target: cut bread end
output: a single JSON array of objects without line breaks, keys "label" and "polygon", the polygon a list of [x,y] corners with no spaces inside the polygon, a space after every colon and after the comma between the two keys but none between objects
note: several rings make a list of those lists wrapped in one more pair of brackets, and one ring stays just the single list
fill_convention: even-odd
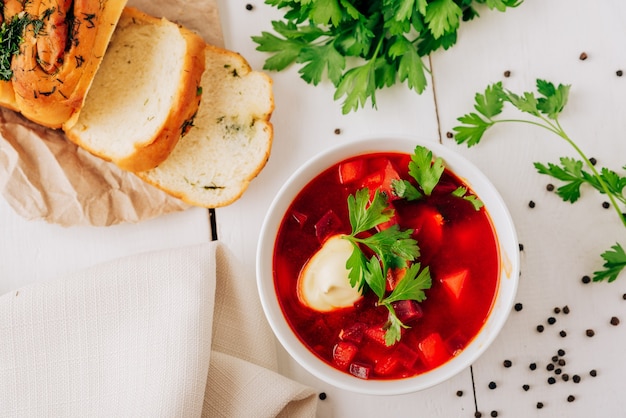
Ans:
[{"label": "cut bread end", "polygon": [[154,169],[138,172],[137,175],[146,181],[192,205],[212,208],[228,205],[240,197],[247,188],[250,182],[263,168],[269,157],[273,136],[273,127],[269,120],[274,109],[271,79],[263,73],[253,71],[242,55],[207,44],[205,53],[206,63],[201,85],[203,98],[194,121],[194,125],[180,141],[166,160]]},{"label": "cut bread end", "polygon": [[200,100],[200,82],[205,66],[205,43],[198,35],[165,19],[157,19],[128,6],[123,12],[98,72],[95,77],[83,108],[74,124],[64,128],[69,139],[90,152],[129,171],[143,171],[155,167],[168,157],[183,133],[188,129],[197,111]]}]

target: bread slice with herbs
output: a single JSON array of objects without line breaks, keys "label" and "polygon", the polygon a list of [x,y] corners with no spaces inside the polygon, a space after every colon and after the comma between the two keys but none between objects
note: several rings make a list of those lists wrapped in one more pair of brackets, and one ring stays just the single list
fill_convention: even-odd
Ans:
[{"label": "bread slice with herbs", "polygon": [[200,36],[170,21],[150,16],[134,8],[127,7],[123,12],[82,109],[76,120],[64,125],[64,131],[70,140],[88,151],[129,171],[143,171],[153,168],[164,161],[170,154],[183,134],[188,130],[197,111],[201,96],[199,87],[205,64],[205,43]]},{"label": "bread slice with herbs", "polygon": [[178,143],[168,158],[156,168],[136,173],[139,177],[189,204],[211,208],[228,205],[240,197],[247,188],[251,180],[261,171],[269,157],[273,136],[273,127],[270,120],[274,107],[271,79],[264,73],[252,71],[246,60],[239,54],[207,44],[205,53],[206,63],[201,85],[203,98],[192,126],[189,131]]}]

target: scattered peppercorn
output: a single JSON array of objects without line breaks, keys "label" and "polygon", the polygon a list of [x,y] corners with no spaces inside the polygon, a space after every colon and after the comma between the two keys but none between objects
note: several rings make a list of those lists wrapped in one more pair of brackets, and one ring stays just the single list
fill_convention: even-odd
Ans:
[{"label": "scattered peppercorn", "polygon": [[503,365],[506,368],[510,368],[512,366],[512,362],[509,360],[504,360]]},{"label": "scattered peppercorn", "polygon": [[613,316],[610,321],[610,324],[614,326],[615,326],[619,325],[620,321],[618,317]]},{"label": "scattered peppercorn", "polygon": [[511,71],[507,70],[505,71],[504,72],[504,77],[508,77],[506,78],[510,77],[511,73]]},{"label": "scattered peppercorn", "polygon": [[491,410],[490,416],[492,417],[496,417],[498,416],[498,412],[494,410],[492,412]]},{"label": "scattered peppercorn", "polygon": [[456,396],[461,397],[463,396],[463,392],[462,390],[458,390],[456,393]]},{"label": "scattered peppercorn", "polygon": [[550,371],[554,370],[555,367],[554,364],[551,363],[547,365],[546,368],[549,372]]},{"label": "scattered peppercorn", "polygon": [[573,402],[575,399],[576,398],[572,395],[570,395],[567,397],[567,401],[569,402]]},{"label": "scattered peppercorn", "polygon": [[594,330],[590,329],[587,329],[586,332],[586,336],[591,337],[593,337],[595,334]]},{"label": "scattered peppercorn", "polygon": [[536,330],[537,328],[537,331],[541,333],[542,332],[544,331],[544,326],[542,325],[537,325]]},{"label": "scattered peppercorn", "polygon": [[548,384],[552,385],[552,384],[556,383],[556,379],[553,377],[549,377],[547,380]]},{"label": "scattered peppercorn", "polygon": [[544,405],[542,402],[537,402],[536,407],[538,409],[542,409]]},{"label": "scattered peppercorn", "polygon": [[597,163],[597,159],[593,157],[592,156],[589,160],[590,163],[595,166]]},{"label": "scattered peppercorn", "polygon": [[251,4],[246,4],[246,10],[250,11],[251,10],[253,9],[253,5]]},{"label": "scattered peppercorn", "polygon": [[476,411],[474,415],[477,418],[478,418],[482,417],[482,413],[478,411]]},{"label": "scattered peppercorn", "polygon": [[549,317],[547,321],[549,323],[547,324],[554,325],[552,324],[556,323],[556,318],[552,317]]},{"label": "scattered peppercorn", "polygon": [[335,135],[336,134],[337,135],[341,134],[341,129],[337,128],[334,130]]},{"label": "scattered peppercorn", "polygon": [[530,370],[536,370],[537,366],[536,363],[531,363],[529,366]]},{"label": "scattered peppercorn", "polygon": [[570,309],[569,306],[565,305],[567,306],[564,306],[562,311],[563,311],[564,314],[568,314],[570,313]]},{"label": "scattered peppercorn", "polygon": [[[522,251],[524,250],[524,245],[520,243],[519,246],[519,250]],[[626,296],[626,294],[624,295]],[[624,298],[626,299],[626,297]]]},{"label": "scattered peppercorn", "polygon": [[610,203],[606,201],[602,203],[602,207],[605,209],[611,208],[610,207]]},{"label": "scattered peppercorn", "polygon": [[567,334],[565,330],[561,330],[559,333],[559,335],[563,338],[564,338],[568,335]]},{"label": "scattered peppercorn", "polygon": [[617,76],[620,77],[623,75],[623,71],[621,70],[617,70],[616,73]]},{"label": "scattered peppercorn", "polygon": [[554,372],[556,375],[560,375],[562,373],[562,369],[560,368],[558,368],[554,370]]},{"label": "scattered peppercorn", "polygon": [[490,381],[488,385],[489,389],[493,389],[492,390],[496,388],[497,386],[495,382],[494,381]]},{"label": "scattered peppercorn", "polygon": [[569,379],[569,375],[566,373],[561,376],[561,377],[563,381],[568,381]]},{"label": "scattered peppercorn", "polygon": [[453,133],[448,131],[446,134],[446,137],[450,139],[454,137]]},{"label": "scattered peppercorn", "polygon": [[591,282],[591,278],[587,275],[586,275],[584,276],[583,276],[581,280],[583,282],[581,283],[587,284]]},{"label": "scattered peppercorn", "polygon": [[515,311],[519,312],[520,311],[524,308],[523,307],[522,303],[516,303],[514,306]]},{"label": "scattered peppercorn", "polygon": [[597,371],[594,369],[593,369],[589,372],[590,376],[595,377],[597,376]]},{"label": "scattered peppercorn", "polygon": [[555,314],[559,314],[561,311],[561,310],[559,307],[555,307],[553,311],[554,311]]},{"label": "scattered peppercorn", "polygon": [[572,379],[575,383],[579,383],[581,381],[581,377],[578,375],[573,375]]},{"label": "scattered peppercorn", "polygon": [[327,398],[327,394],[324,392],[320,392],[318,396],[321,401],[322,399],[322,401],[326,399]]},{"label": "scattered peppercorn", "polygon": [[557,353],[559,356],[563,356],[565,355],[565,351],[563,349],[559,349],[557,352]]},{"label": "scattered peppercorn", "polygon": [[554,355],[556,356],[554,356],[551,358],[552,362],[556,363],[558,360],[558,356]]},{"label": "scattered peppercorn", "polygon": [[625,292],[622,296],[622,299],[625,300],[626,300],[626,294]]},{"label": "scattered peppercorn", "polygon": [[579,59],[583,61],[587,59],[588,57],[588,55],[584,52],[582,52],[579,57]]},{"label": "scattered peppercorn", "polygon": [[530,208],[534,208],[536,206],[535,202],[531,200],[532,201],[529,201],[528,205]]},{"label": "scattered peppercorn", "polygon": [[522,387],[524,391],[528,391],[530,388],[531,387],[527,384],[524,384]]},{"label": "scattered peppercorn", "polygon": [[566,361],[563,359],[559,359],[558,361],[558,365],[561,366],[561,367],[566,365]]},{"label": "scattered peppercorn", "polygon": [[554,185],[550,183],[549,185],[548,183],[546,187],[547,191],[551,191],[550,192],[554,190],[555,186]]}]

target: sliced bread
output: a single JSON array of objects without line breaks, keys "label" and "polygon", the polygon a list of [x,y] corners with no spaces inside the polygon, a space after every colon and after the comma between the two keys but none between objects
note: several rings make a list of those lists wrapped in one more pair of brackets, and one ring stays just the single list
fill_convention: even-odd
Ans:
[{"label": "sliced bread", "polygon": [[269,157],[273,136],[273,128],[269,120],[274,109],[271,79],[263,73],[253,71],[243,57],[233,52],[207,45],[205,70],[201,84],[203,99],[191,129],[178,143],[168,158],[156,168],[136,173],[139,177],[189,204],[211,208],[224,206],[238,199],[248,186],[250,182],[261,170]]},{"label": "sliced bread", "polygon": [[197,111],[201,96],[199,87],[205,64],[205,42],[196,34],[165,19],[158,19],[131,8],[125,8],[83,107],[75,122],[63,127],[70,140],[97,156],[112,162],[129,171],[143,171],[153,168],[166,159],[184,132],[188,130]]},{"label": "sliced bread", "polygon": [[5,3],[5,19],[16,12],[16,6],[23,6],[22,17],[26,17],[30,23],[26,25],[19,53],[14,56],[11,63],[13,74],[11,82],[15,101],[13,106],[8,83],[3,86],[2,100],[9,102],[7,106],[18,109],[25,117],[46,127],[59,128],[81,109],[84,101],[116,25],[125,6],[126,0],[77,1],[65,0],[31,0],[17,2],[13,0]]}]

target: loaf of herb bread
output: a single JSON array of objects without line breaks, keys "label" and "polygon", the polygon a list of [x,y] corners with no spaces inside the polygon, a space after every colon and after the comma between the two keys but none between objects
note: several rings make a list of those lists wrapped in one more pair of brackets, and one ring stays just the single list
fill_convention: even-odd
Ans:
[{"label": "loaf of herb bread", "polygon": [[206,64],[201,83],[203,98],[192,126],[189,131],[178,143],[167,159],[157,167],[150,170],[137,172],[139,177],[191,205],[213,208],[227,205],[238,199],[247,188],[251,180],[261,171],[269,157],[273,136],[273,129],[270,118],[274,108],[271,79],[263,73],[252,71],[246,60],[239,54],[212,46],[207,44],[205,52]]},{"label": "loaf of herb bread", "polygon": [[155,167],[167,158],[181,136],[188,130],[197,111],[201,96],[200,82],[205,66],[204,54],[205,42],[196,34],[165,19],[158,19],[133,8],[125,8],[83,107],[77,118],[64,126],[64,131],[70,140],[88,151],[129,171],[144,171]]},{"label": "loaf of herb bread", "polygon": [[7,24],[12,22],[23,31],[18,53],[13,55],[11,61],[12,78],[1,86],[0,97],[5,106],[21,112],[25,117],[46,127],[59,128],[80,111],[95,74],[98,69],[120,16],[126,4],[126,0],[77,1],[65,0],[34,0],[24,1],[10,0],[3,3],[3,18]]}]

